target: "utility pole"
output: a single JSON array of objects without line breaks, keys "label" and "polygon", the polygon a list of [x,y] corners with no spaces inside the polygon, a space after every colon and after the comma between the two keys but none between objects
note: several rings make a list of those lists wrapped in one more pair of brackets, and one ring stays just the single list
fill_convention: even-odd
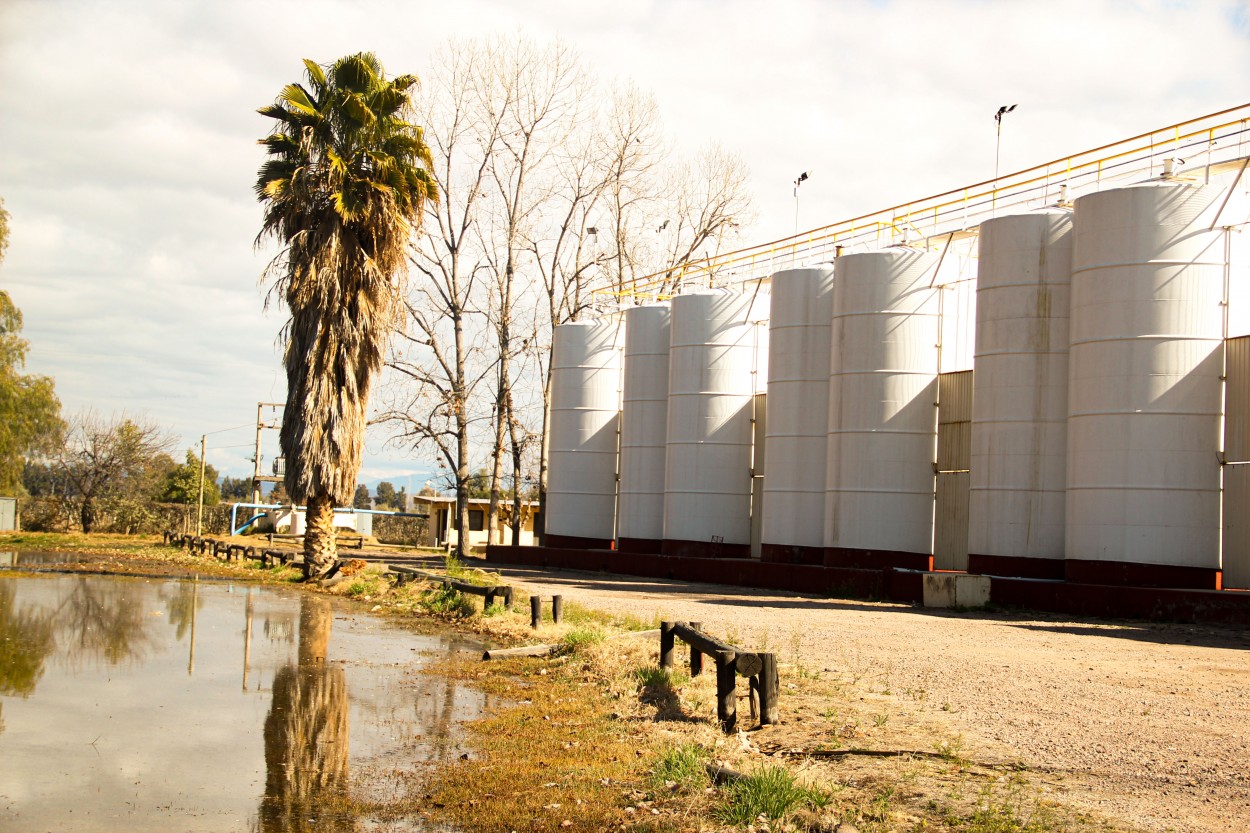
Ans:
[{"label": "utility pole", "polygon": [[252,503],[260,503],[261,451],[261,442],[263,423],[263,411],[264,403],[258,403],[254,455],[254,470],[252,496]]},{"label": "utility pole", "polygon": [[279,428],[281,424],[265,425],[263,418],[263,407],[278,408],[285,407],[280,403],[272,403],[258,402],[254,455],[254,467],[252,497],[252,503],[260,504],[261,490],[261,482],[281,482],[284,477],[261,475],[261,447],[262,429],[267,428]]},{"label": "utility pole", "polygon": [[202,536],[202,528],[205,484],[206,448],[206,434],[202,434],[199,475],[199,486],[197,518],[197,537]]}]

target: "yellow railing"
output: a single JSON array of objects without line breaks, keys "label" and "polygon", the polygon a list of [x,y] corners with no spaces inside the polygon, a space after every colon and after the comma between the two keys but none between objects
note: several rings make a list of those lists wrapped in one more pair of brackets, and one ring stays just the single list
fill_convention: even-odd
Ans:
[{"label": "yellow railing", "polygon": [[970,229],[1002,210],[1034,207],[1066,201],[1110,183],[1163,174],[1165,159],[1180,159],[1186,164],[1175,173],[1189,177],[1209,177],[1212,171],[1250,154],[1250,104],[1244,104],[975,184],[806,231],[796,235],[694,261],[629,281],[624,287],[599,290],[600,295],[657,298],[689,288],[722,285],[767,277],[779,269],[824,261],[854,247],[876,248]]}]

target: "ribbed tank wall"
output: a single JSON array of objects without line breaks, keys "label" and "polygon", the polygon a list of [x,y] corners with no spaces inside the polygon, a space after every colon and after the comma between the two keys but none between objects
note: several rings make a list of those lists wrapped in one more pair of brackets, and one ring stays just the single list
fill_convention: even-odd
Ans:
[{"label": "ribbed tank wall", "polygon": [[931,286],[939,255],[907,250],[847,254],[836,261],[833,309],[825,529],[826,563],[851,563],[858,552],[869,564],[889,562],[892,553],[928,555],[932,548],[939,319],[938,291]]},{"label": "ribbed tank wall", "polygon": [[1052,210],[990,219],[980,225],[975,368],[970,462],[969,553],[975,556],[1058,560],[1064,559],[1068,385],[1069,308],[1072,267],[1072,217],[1069,211]]},{"label": "ribbed tank wall", "polygon": [[664,552],[674,554],[749,555],[750,534],[752,443],[752,400],[757,385],[754,374],[766,374],[766,328],[752,322],[766,318],[768,296],[719,290],[678,296],[671,301],[672,309],[664,512]]},{"label": "ribbed tank wall", "polygon": [[620,490],[618,534],[623,549],[627,540],[637,542],[654,542],[657,548],[663,537],[671,311],[668,304],[655,304],[629,308],[625,314],[624,376],[620,460]]},{"label": "ribbed tank wall", "polygon": [[1221,188],[1171,183],[1125,187],[1088,195],[1076,200],[1071,330],[1066,517],[1068,577],[1075,578],[1073,560],[1212,569],[1219,567],[1220,509],[1220,446],[1222,349],[1223,232],[1209,230],[1224,192]]},{"label": "ribbed tank wall", "polygon": [[614,537],[616,498],[617,434],[620,406],[622,335],[620,322],[612,318],[560,325],[554,328],[552,352],[552,391],[548,481],[545,530],[554,543],[592,545],[609,543]]},{"label": "ribbed tank wall", "polygon": [[[774,275],[771,282],[771,312],[769,328],[768,405],[770,415],[766,429],[768,461],[764,476],[762,539],[767,559],[772,548],[780,558],[787,548],[811,548],[818,553],[823,547],[825,496],[825,467],[818,462],[826,458],[830,345],[834,272],[832,265],[813,268],[787,270]],[[800,558],[799,552],[789,552],[784,560]]]}]

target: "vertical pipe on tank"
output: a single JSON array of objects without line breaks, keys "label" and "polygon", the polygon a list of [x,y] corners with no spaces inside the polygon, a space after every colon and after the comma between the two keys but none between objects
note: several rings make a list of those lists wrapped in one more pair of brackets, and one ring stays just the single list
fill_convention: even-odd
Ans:
[{"label": "vertical pipe on tank", "polygon": [[753,369],[766,373],[766,329],[751,323],[767,316],[768,295],[716,290],[676,296],[671,303],[671,335],[664,507],[664,538],[662,550],[665,554],[716,557],[748,557],[750,553],[751,484]]},{"label": "vertical pipe on tank", "polygon": [[1220,472],[1223,264],[1220,229],[1210,229],[1224,192],[1218,187],[1165,182],[1113,189],[1083,196],[1076,201],[1072,289],[1066,519],[1066,576],[1069,581],[1106,584],[1215,588],[1219,586]]},{"label": "vertical pipe on tank", "polygon": [[1064,576],[1064,558],[1068,391],[1069,306],[1072,271],[1072,215],[1063,209],[993,218],[980,225],[974,389],[971,439],[968,571],[998,575],[1058,579]]},{"label": "vertical pipe on tank", "polygon": [[833,306],[825,526],[825,564],[829,566],[931,568],[933,529],[940,289],[933,287],[938,255],[904,249],[844,255],[836,261]]},{"label": "vertical pipe on tank", "polygon": [[829,367],[834,269],[831,265],[781,271],[772,277],[769,334],[767,449],[769,458],[764,480],[761,557],[763,561],[823,564],[825,493],[825,465],[828,428]]},{"label": "vertical pipe on tank", "polygon": [[624,376],[621,430],[618,547],[623,551],[656,553],[661,551],[663,533],[671,310],[668,304],[653,304],[629,308],[625,314]]},{"label": "vertical pipe on tank", "polygon": [[609,548],[615,535],[616,490],[621,358],[621,323],[613,318],[559,325],[553,329],[551,415],[546,529],[548,546],[568,548]]}]

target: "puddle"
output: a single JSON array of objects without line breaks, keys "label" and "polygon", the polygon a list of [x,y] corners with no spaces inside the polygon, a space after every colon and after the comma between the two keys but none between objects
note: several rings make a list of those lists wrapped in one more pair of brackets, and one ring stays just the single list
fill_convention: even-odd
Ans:
[{"label": "puddle", "polygon": [[74,563],[83,561],[84,557],[80,553],[62,552],[0,551],[0,568],[27,565],[35,566],[40,565]]},{"label": "puddle", "polygon": [[476,643],[410,634],[368,616],[349,614],[324,597],[208,582],[158,581],[96,576],[0,577],[0,830],[117,831],[220,831],[366,830],[372,826],[341,814],[351,783],[366,774],[389,794],[405,773],[461,755],[459,724],[491,707],[490,697],[418,669],[458,651],[481,651]]}]

